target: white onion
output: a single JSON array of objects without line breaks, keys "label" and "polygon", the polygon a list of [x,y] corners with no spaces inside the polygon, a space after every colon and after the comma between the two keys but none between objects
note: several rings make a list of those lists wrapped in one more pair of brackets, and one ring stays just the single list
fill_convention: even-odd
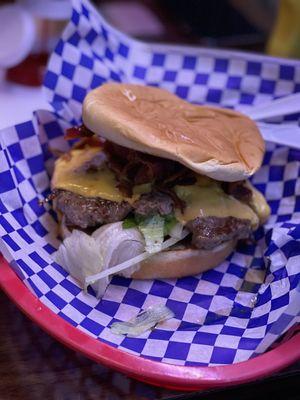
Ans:
[{"label": "white onion", "polygon": [[164,219],[159,215],[155,215],[146,219],[143,223],[139,224],[139,229],[142,233],[145,239],[145,250],[149,253],[156,253],[161,251],[161,247],[164,240]]},{"label": "white onion", "polygon": [[[64,268],[76,279],[81,283],[85,290],[90,284],[96,292],[98,298],[103,295],[109,283],[109,272],[103,279],[95,281],[92,280],[87,283],[87,278],[104,271],[113,266],[133,258],[144,251],[145,243],[142,235],[137,228],[125,229],[122,228],[122,221],[116,223],[108,224],[103,226],[98,229],[90,236],[81,231],[75,230],[65,239],[54,256],[56,261]],[[130,269],[123,275],[129,276],[140,267],[138,265],[132,264]]]},{"label": "white onion", "polygon": [[[117,222],[105,225],[93,232],[92,236],[97,242],[104,261],[103,271],[120,263],[122,263],[133,258],[144,251],[145,245],[143,236],[137,228],[123,229],[122,222]],[[123,275],[128,277],[139,268],[139,264],[132,264],[130,269]]]},{"label": "white onion", "polygon": [[[110,267],[109,270],[103,271],[92,276],[88,276],[85,281],[87,286],[110,275],[119,273],[139,263],[152,256],[153,253],[144,252],[131,259],[129,259],[117,265]],[[177,239],[175,238],[171,238],[162,243],[161,249],[164,250],[172,246],[178,242],[183,239],[189,234],[189,230],[183,230],[181,237]]]},{"label": "white onion", "polygon": [[73,230],[71,234],[62,242],[58,250],[54,255],[55,261],[70,273],[70,275],[79,281],[86,290],[85,278],[98,272],[101,271],[100,267],[103,263],[103,259],[99,251],[99,247],[94,238],[81,231]]},{"label": "white onion", "polygon": [[[139,267],[139,263],[151,256],[152,254],[144,251],[145,247],[145,242],[141,233],[137,228],[123,229],[121,222],[104,225],[98,229],[90,236],[81,231],[75,230],[65,239],[54,256],[57,263],[58,263],[69,272],[71,276],[78,280],[86,290],[87,286],[91,285],[95,291],[98,298],[103,295],[109,283],[109,276],[118,273],[126,277],[130,277]],[[183,229],[179,238],[171,238],[162,243],[161,249],[164,250],[173,245],[187,236],[189,232]]]}]

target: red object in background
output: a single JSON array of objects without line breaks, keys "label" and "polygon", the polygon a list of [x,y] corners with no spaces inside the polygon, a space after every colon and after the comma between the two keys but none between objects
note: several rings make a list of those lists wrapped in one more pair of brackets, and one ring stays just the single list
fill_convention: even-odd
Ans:
[{"label": "red object in background", "polygon": [[46,66],[49,55],[45,51],[45,53],[36,54],[32,54],[27,57],[23,62],[16,66],[11,68],[6,71],[6,79],[9,81],[20,84],[30,86],[41,86],[44,76]]},{"label": "red object in background", "polygon": [[292,364],[300,359],[300,338],[299,334],[280,344],[275,348],[261,355],[247,361],[225,366],[207,367],[197,367],[181,366],[158,362],[139,357],[121,350],[97,340],[74,327],[58,315],[53,312],[35,296],[29,290],[9,266],[0,254],[0,286],[4,291],[27,316],[34,321],[48,333],[65,345],[76,351],[80,352],[94,361],[124,373],[138,380],[155,385],[173,389],[189,391],[217,387],[223,387],[255,380],[272,374]]}]

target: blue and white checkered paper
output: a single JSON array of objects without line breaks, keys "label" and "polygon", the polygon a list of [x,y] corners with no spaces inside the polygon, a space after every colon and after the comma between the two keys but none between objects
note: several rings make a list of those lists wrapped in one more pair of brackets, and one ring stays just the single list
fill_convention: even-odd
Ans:
[{"label": "blue and white checkered paper", "polygon": [[[89,90],[109,80],[155,85],[165,88],[192,102],[220,104],[241,109],[281,96],[300,91],[300,63],[245,54],[185,47],[146,44],[132,40],[109,26],[86,1],[74,0],[71,20],[51,57],[45,81],[46,92],[55,112],[37,111],[33,120],[0,132],[0,249],[28,288],[33,291],[42,302],[72,325],[103,342],[136,355],[171,364],[207,366],[229,364],[249,359],[290,303],[299,295],[297,289],[300,279],[300,182],[299,177],[300,151],[268,144],[263,166],[253,179],[255,186],[264,193],[272,209],[272,215],[267,224],[256,232],[256,244],[240,245],[234,253],[218,267],[201,275],[174,280],[137,281],[114,276],[103,298],[99,302],[92,292],[85,294],[74,280],[52,259],[52,255],[59,245],[55,215],[51,210],[40,206],[37,201],[49,193],[49,173],[53,161],[49,149],[64,147],[63,132],[65,128],[80,121],[82,100]],[[164,303],[174,312],[175,317],[137,338],[113,335],[109,328],[112,322],[128,320],[150,305]],[[298,122],[299,115],[288,116],[292,127]],[[291,315],[287,326],[291,326],[298,320]]]}]

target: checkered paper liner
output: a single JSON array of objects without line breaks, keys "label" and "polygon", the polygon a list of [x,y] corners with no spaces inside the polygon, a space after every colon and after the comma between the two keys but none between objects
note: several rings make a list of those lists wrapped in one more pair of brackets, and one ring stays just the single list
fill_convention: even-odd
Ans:
[{"label": "checkered paper liner", "polygon": [[[299,177],[300,151],[268,144],[262,168],[253,178],[253,183],[266,197],[272,209],[272,214],[267,224],[256,232],[256,244],[240,244],[234,253],[218,267],[201,275],[173,280],[138,281],[114,276],[103,298],[98,301],[91,290],[85,295],[75,280],[53,261],[52,255],[59,245],[55,215],[51,209],[40,206],[37,201],[49,193],[49,172],[53,164],[50,148],[64,148],[63,132],[65,128],[80,121],[82,100],[88,91],[108,80],[156,85],[165,88],[190,101],[243,108],[300,90],[300,63],[245,54],[185,47],[146,44],[132,40],[109,26],[87,1],[74,0],[71,19],[50,59],[45,81],[45,91],[55,111],[37,111],[33,119],[0,132],[0,250],[29,289],[53,311],[74,326],[101,341],[125,351],[151,359],[172,364],[205,366],[224,365],[246,360],[254,356],[266,334],[274,335],[274,323],[285,315],[288,305],[299,296],[298,285],[300,281],[300,182]],[[164,303],[174,312],[175,317],[136,338],[113,335],[108,327],[114,322],[128,320],[149,305]],[[288,324],[281,324],[283,332],[297,321],[296,313],[289,316]],[[298,123],[299,115],[288,116],[292,127]]]}]

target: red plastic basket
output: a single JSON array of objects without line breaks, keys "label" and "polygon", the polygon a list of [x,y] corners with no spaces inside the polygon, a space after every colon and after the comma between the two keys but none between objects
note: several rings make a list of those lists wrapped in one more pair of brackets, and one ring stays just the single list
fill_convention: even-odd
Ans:
[{"label": "red plastic basket", "polygon": [[191,367],[179,366],[153,361],[124,352],[91,337],[77,329],[47,308],[38,298],[34,296],[18,277],[0,254],[0,286],[15,304],[32,320],[53,337],[65,345],[83,354],[96,362],[124,373],[138,380],[159,386],[180,390],[195,390],[226,386],[248,382],[275,373],[300,359],[300,335],[295,336],[268,352],[251,360],[226,366],[210,367]]}]

